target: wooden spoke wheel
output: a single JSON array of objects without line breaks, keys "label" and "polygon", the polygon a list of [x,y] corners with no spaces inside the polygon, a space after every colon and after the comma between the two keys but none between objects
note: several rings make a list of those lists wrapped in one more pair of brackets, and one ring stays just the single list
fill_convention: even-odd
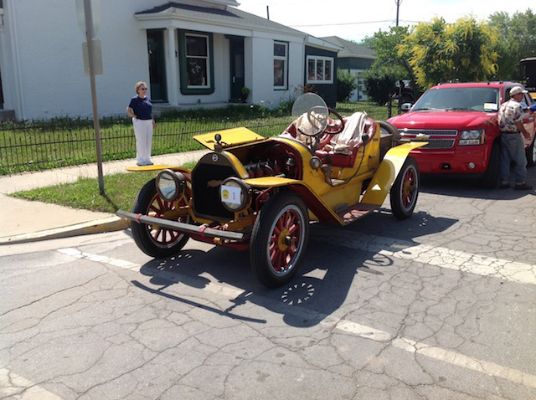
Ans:
[{"label": "wooden spoke wheel", "polygon": [[[175,254],[183,248],[189,238],[188,234],[160,226],[133,222],[131,225],[132,234],[135,241],[139,248],[146,254],[152,257],[163,258]],[[174,218],[179,207],[186,206],[187,198],[183,196],[174,201],[167,201],[161,198],[156,189],[155,180],[153,179],[145,184],[139,192],[132,212],[158,218],[169,219],[180,222],[189,223],[189,217],[184,217]]]},{"label": "wooden spoke wheel", "polygon": [[251,264],[253,271],[265,286],[274,287],[282,285],[290,281],[296,272],[303,257],[308,240],[309,230],[309,222],[307,210],[301,199],[293,194],[284,192],[277,195],[264,205],[256,221],[252,235],[250,252]]}]

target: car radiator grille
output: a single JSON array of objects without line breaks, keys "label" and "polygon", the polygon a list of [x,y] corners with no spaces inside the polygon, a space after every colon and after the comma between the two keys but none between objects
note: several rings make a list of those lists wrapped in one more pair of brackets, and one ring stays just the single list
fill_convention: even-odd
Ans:
[{"label": "car radiator grille", "polygon": [[426,140],[428,144],[420,149],[449,149],[454,147],[455,141],[457,134],[457,130],[427,130],[409,129],[400,130],[401,136],[401,142],[405,142],[410,141],[416,138],[420,134],[428,136]]},{"label": "car radiator grille", "polygon": [[237,176],[229,161],[223,156],[219,154],[213,159],[212,155],[216,153],[209,153],[200,160],[192,172],[193,209],[195,214],[199,216],[214,219],[232,219],[234,214],[225,209],[221,201],[219,193],[221,182],[227,178],[233,176]]}]

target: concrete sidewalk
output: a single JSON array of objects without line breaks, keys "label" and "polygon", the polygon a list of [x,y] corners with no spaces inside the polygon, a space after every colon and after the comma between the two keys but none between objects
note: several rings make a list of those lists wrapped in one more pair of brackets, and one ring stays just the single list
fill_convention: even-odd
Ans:
[{"label": "concrete sidewalk", "polygon": [[[34,201],[21,200],[8,196],[10,193],[77,181],[80,177],[96,178],[98,174],[96,164],[85,165],[0,177],[0,245],[11,244],[64,237],[124,229],[128,224],[113,214],[76,209]],[[208,150],[201,150],[191,152],[152,156],[154,164],[173,165],[180,165],[197,160]],[[103,163],[103,171],[104,175],[126,172],[127,166],[135,165],[135,159],[119,160]]]}]

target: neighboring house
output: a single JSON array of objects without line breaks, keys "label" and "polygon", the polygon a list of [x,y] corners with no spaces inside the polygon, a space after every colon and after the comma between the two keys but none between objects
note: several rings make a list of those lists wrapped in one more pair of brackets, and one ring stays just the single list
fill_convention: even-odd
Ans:
[{"label": "neighboring house", "polygon": [[[134,95],[134,83],[141,79],[150,84],[150,95],[157,108],[217,107],[242,100],[242,87],[249,88],[248,103],[259,103],[275,108],[281,101],[294,99],[309,83],[333,106],[336,98],[336,79],[334,75],[338,46],[302,32],[237,9],[238,3],[234,0],[185,0],[174,2],[158,0],[101,0],[95,10],[95,18],[98,22],[97,39],[101,41],[103,73],[97,76],[97,90],[100,115],[124,114],[130,97]],[[0,94],[4,109],[14,110],[18,119],[50,118],[57,116],[87,116],[91,114],[91,102],[88,76],[84,74],[82,47],[86,37],[79,26],[76,0],[0,0]]]},{"label": "neighboring house", "polygon": [[350,95],[350,100],[354,101],[367,100],[367,95],[363,77],[363,73],[371,67],[376,58],[375,52],[369,48],[341,38],[336,36],[331,36],[321,38],[341,48],[338,54],[338,70],[344,70],[349,72],[356,77],[358,86]]}]

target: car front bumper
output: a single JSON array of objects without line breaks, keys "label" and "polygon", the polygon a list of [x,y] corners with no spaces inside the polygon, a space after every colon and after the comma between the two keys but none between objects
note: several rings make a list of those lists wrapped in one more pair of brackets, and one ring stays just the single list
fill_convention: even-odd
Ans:
[{"label": "car front bumper", "polygon": [[448,150],[435,150],[417,149],[412,151],[411,155],[417,162],[421,173],[430,174],[483,174],[487,169],[489,161],[489,152],[485,146],[476,146],[471,148],[459,148]]},{"label": "car front bumper", "polygon": [[121,210],[117,210],[116,215],[120,217],[137,223],[141,223],[154,226],[160,226],[169,229],[194,235],[204,236],[210,238],[217,238],[226,239],[234,241],[243,241],[247,239],[244,233],[228,231],[212,228],[205,225],[198,225],[190,224],[159,218],[151,217],[146,215],[133,213]]}]

